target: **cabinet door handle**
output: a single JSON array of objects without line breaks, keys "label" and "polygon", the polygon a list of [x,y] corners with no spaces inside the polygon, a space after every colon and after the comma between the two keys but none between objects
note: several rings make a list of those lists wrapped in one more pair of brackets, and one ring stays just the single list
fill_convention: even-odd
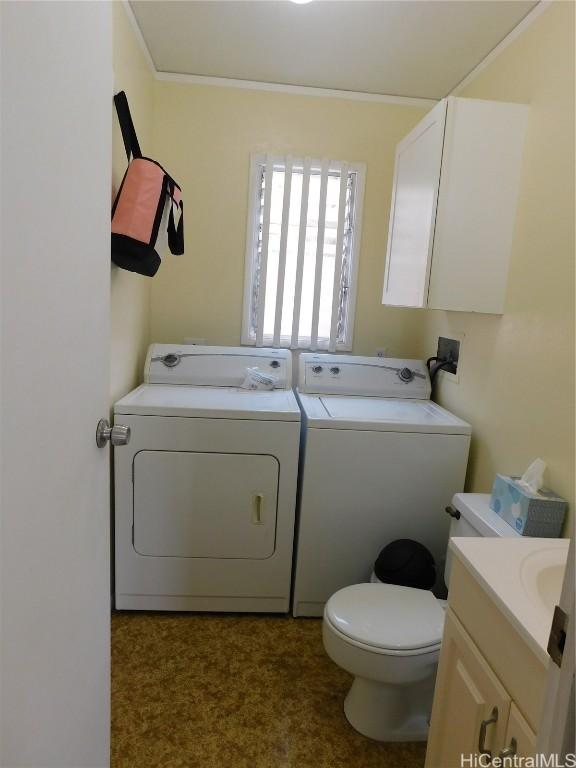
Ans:
[{"label": "cabinet door handle", "polygon": [[500,751],[499,756],[501,758],[511,757],[517,755],[517,740],[513,737],[510,742],[509,746]]},{"label": "cabinet door handle", "polygon": [[254,496],[254,502],[252,520],[253,524],[259,525],[263,524],[263,516],[264,494],[259,493]]},{"label": "cabinet door handle", "polygon": [[491,712],[490,717],[481,721],[478,743],[478,750],[481,755],[488,755],[491,759],[492,755],[491,750],[487,750],[485,744],[488,725],[497,723],[498,719],[498,708],[494,707]]}]

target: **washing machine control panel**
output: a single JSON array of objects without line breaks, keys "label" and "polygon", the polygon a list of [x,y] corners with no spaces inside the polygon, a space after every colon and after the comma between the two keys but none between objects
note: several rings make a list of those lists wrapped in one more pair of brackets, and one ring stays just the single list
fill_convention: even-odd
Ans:
[{"label": "washing machine control panel", "polygon": [[327,375],[331,377],[337,377],[341,374],[341,370],[340,366],[333,365],[325,366],[318,364],[313,364],[310,368],[311,376],[318,377],[322,377]]},{"label": "washing machine control panel", "polygon": [[428,399],[430,395],[430,382],[428,372],[424,362],[419,360],[322,354],[318,353],[305,353],[300,356],[299,367],[299,391],[303,393],[316,394],[331,394],[420,399]]}]

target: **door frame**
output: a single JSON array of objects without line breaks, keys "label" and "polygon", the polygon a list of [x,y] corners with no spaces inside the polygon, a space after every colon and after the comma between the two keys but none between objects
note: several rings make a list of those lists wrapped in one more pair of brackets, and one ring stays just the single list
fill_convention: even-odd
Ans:
[{"label": "door frame", "polygon": [[566,640],[560,668],[551,658],[549,664],[542,717],[537,737],[537,754],[557,754],[561,757],[574,750],[574,713],[575,637],[575,553],[574,534],[572,530],[559,606],[567,614]]}]

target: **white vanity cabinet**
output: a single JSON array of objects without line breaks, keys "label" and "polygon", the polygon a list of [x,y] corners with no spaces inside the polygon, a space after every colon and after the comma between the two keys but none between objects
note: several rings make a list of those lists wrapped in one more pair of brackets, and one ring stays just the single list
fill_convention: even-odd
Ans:
[{"label": "white vanity cabinet", "polygon": [[397,147],[383,296],[383,305],[421,307],[499,314],[503,312],[528,110],[525,105],[452,97],[440,101]]},{"label": "white vanity cabinet", "polygon": [[433,724],[429,738],[426,764],[427,768],[456,768],[467,764],[462,762],[462,757],[468,758],[479,753],[481,748],[495,754],[496,745],[504,744],[511,703],[511,698],[454,614],[450,610],[447,615],[442,647],[442,660],[436,682],[436,690],[440,691],[442,696],[434,705]]},{"label": "white vanity cabinet", "polygon": [[[429,768],[461,768],[483,752],[494,757],[534,757],[536,750],[536,732],[539,725],[545,693],[547,662],[533,651],[484,589],[459,560],[455,559],[452,566],[448,607],[435,690],[425,766]],[[490,765],[492,761],[486,757],[483,764]]]}]

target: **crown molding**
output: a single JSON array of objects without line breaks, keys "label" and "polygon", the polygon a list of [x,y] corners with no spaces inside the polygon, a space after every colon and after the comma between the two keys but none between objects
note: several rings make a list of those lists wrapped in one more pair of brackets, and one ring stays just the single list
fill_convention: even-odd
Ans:
[{"label": "crown molding", "polygon": [[[151,72],[158,81],[174,82],[191,85],[212,86],[304,96],[344,99],[356,101],[393,104],[407,106],[432,108],[440,99],[435,99],[332,89],[237,79],[167,72],[159,72],[156,68],[149,49],[133,11],[128,0],[120,0],[133,30],[137,41]],[[542,0],[449,92],[447,96],[457,95],[519,37],[550,7],[555,0]]]},{"label": "crown molding", "polygon": [[485,69],[508,47],[526,31],[552,4],[555,0],[540,0],[540,1],[483,59],[446,95],[453,96],[457,95]]},{"label": "crown molding", "polygon": [[300,96],[309,96],[323,98],[334,98],[368,102],[383,103],[417,107],[432,107],[437,103],[436,99],[400,96],[323,88],[227,78],[164,72],[156,72],[156,79],[160,81],[176,82],[181,84],[222,87],[238,89],[279,93]]}]

